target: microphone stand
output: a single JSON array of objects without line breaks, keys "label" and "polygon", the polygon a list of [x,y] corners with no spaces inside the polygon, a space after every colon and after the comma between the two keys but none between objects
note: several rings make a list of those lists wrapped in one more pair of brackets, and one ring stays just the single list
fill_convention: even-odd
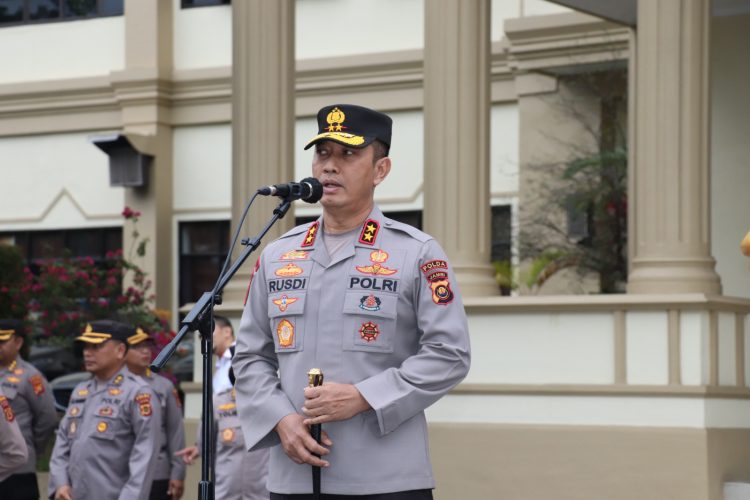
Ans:
[{"label": "microphone stand", "polygon": [[213,311],[214,304],[221,304],[221,293],[225,287],[251,253],[257,249],[262,239],[274,224],[286,214],[295,198],[292,193],[281,201],[270,220],[254,239],[242,239],[241,244],[247,246],[227,271],[220,275],[214,288],[210,293],[205,291],[182,321],[180,330],[170,343],[160,352],[150,366],[151,370],[158,372],[162,369],[188,331],[199,330],[201,338],[202,368],[203,373],[202,406],[203,415],[201,432],[203,445],[203,456],[201,478],[199,485],[199,500],[214,500],[214,444],[212,439],[213,429],[212,374],[211,357],[212,353]]}]

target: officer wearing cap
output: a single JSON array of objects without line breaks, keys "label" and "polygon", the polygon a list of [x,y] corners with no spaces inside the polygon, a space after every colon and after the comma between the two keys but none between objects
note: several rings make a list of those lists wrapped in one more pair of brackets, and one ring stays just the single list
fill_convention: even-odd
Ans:
[{"label": "officer wearing cap", "polygon": [[149,368],[155,343],[152,337],[139,327],[135,334],[128,339],[129,348],[126,358],[127,367],[133,374],[143,377],[157,395],[162,416],[160,430],[160,442],[150,497],[150,500],[179,500],[184,492],[185,466],[184,462],[174,454],[185,447],[184,426],[183,422],[180,399],[172,382],[162,376],[153,373]]},{"label": "officer wearing cap", "polygon": [[36,463],[37,455],[43,452],[57,425],[57,415],[52,394],[46,379],[34,366],[23,359],[19,354],[24,347],[25,339],[22,321],[6,319],[0,321],[0,383],[4,394],[12,408],[28,449],[28,458],[24,465],[16,469],[11,476],[0,482],[0,498],[7,500],[16,500],[39,499],[39,494],[36,473]]},{"label": "officer wearing cap", "polygon": [[[247,447],[254,449],[272,446],[268,484],[272,499],[311,498],[312,484],[310,465],[322,467],[321,487],[324,498],[408,499],[430,499],[435,485],[429,458],[425,410],[464,378],[469,369],[470,350],[467,323],[453,269],[440,245],[430,236],[414,228],[385,217],[374,202],[374,190],[390,174],[391,117],[360,106],[340,104],[323,107],[317,115],[318,133],[306,146],[315,148],[311,172],[323,185],[322,218],[295,228],[267,246],[256,265],[240,327],[233,367],[237,380],[237,401]],[[310,368],[322,368],[326,382],[320,387],[305,387]],[[320,445],[312,438],[307,426],[322,423],[323,435]]]},{"label": "officer wearing cap", "polygon": [[0,389],[0,481],[4,481],[9,476],[19,467],[26,463],[28,456],[28,449],[12,408],[7,399]]},{"label": "officer wearing cap", "polygon": [[50,462],[49,497],[55,500],[116,500],[148,500],[157,459],[161,419],[161,409],[155,393],[143,379],[132,374],[124,364],[128,347],[127,340],[136,333],[133,327],[116,321],[102,320],[91,322],[76,340],[83,344],[84,366],[94,377],[77,385],[71,395],[70,403],[58,429],[57,437]]}]

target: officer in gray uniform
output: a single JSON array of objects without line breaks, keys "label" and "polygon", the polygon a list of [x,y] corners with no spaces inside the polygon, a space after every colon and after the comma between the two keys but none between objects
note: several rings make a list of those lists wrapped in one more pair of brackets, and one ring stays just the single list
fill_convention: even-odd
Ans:
[{"label": "officer in gray uniform", "polygon": [[20,320],[0,319],[0,382],[4,394],[9,401],[28,448],[28,459],[23,466],[14,471],[12,475],[0,483],[0,497],[4,500],[38,500],[39,494],[36,473],[36,463],[37,455],[43,453],[57,426],[57,413],[55,409],[53,396],[46,379],[34,366],[24,360],[19,354],[24,345],[23,325]]},{"label": "officer in gray uniform", "polygon": [[84,365],[94,377],[81,383],[73,390],[68,408],[60,424],[50,463],[49,497],[58,500],[147,500],[157,459],[161,420],[161,410],[156,394],[142,378],[132,374],[125,365],[127,341],[136,331],[131,326],[110,320],[92,321],[76,340],[83,343]]},{"label": "officer in gray uniform", "polygon": [[27,446],[16,419],[11,406],[7,399],[0,389],[0,481],[5,480],[9,476],[19,467],[26,463],[28,456]]},{"label": "officer in gray uniform", "polygon": [[160,442],[150,500],[159,500],[163,499],[180,500],[184,491],[184,481],[186,473],[186,468],[184,462],[174,454],[185,447],[185,434],[180,399],[172,382],[164,377],[153,373],[149,368],[155,343],[153,338],[139,327],[135,334],[128,339],[129,348],[126,358],[128,369],[134,374],[143,377],[155,392],[158,398],[162,416],[160,430]]},{"label": "officer in gray uniform", "polygon": [[[322,467],[322,493],[357,498],[418,500],[431,498],[435,484],[430,464],[425,410],[467,376],[471,351],[466,318],[454,273],[442,248],[432,237],[412,227],[386,218],[374,203],[374,190],[390,172],[391,118],[381,113],[354,105],[324,106],[317,115],[319,133],[306,146],[315,146],[312,173],[323,185],[323,216],[316,221],[295,228],[267,246],[257,261],[240,327],[234,363],[238,407],[247,447],[254,449],[272,446],[268,484],[272,499],[309,498],[312,487],[310,465]],[[327,381],[321,387],[305,387],[310,368],[321,368]],[[307,429],[311,424],[323,424],[322,444],[316,443]]]}]

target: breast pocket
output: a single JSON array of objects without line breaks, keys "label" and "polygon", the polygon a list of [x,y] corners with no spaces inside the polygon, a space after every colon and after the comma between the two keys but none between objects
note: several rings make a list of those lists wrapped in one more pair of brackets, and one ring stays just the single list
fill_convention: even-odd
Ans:
[{"label": "breast pocket", "polygon": [[306,296],[306,292],[298,291],[288,291],[268,296],[268,314],[276,352],[281,353],[298,352],[303,350],[305,325],[303,316]]},{"label": "breast pocket", "polygon": [[108,405],[102,405],[96,408],[94,416],[94,427],[91,434],[91,437],[103,440],[113,440],[116,436],[120,408]]},{"label": "breast pocket", "polygon": [[396,318],[398,295],[378,293],[365,290],[347,291],[344,303],[344,327],[343,350],[388,353],[393,352],[396,332]]}]

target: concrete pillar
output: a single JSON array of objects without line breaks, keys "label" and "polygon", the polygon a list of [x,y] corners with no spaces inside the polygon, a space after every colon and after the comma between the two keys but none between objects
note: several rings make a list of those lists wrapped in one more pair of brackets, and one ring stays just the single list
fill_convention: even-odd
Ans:
[{"label": "concrete pillar", "polygon": [[494,272],[490,264],[489,149],[490,125],[489,77],[490,59],[490,0],[429,0],[425,5],[424,100],[425,153],[424,192],[424,230],[437,238],[451,259],[463,294],[467,296],[499,294],[499,288],[494,280]]},{"label": "concrete pillar", "polygon": [[[247,203],[258,188],[265,185],[293,180],[294,170],[293,144],[294,140],[295,106],[294,0],[246,0],[232,3],[233,31],[233,91],[232,114],[233,147],[232,178],[232,225],[234,230]],[[251,270],[259,254],[260,248],[248,260],[225,290],[222,312],[239,319]],[[270,218],[279,200],[264,197],[256,200],[241,234],[254,237]],[[268,243],[294,226],[294,213],[291,209],[287,216],[277,223],[262,241]]]},{"label": "concrete pillar", "polygon": [[721,293],[721,284],[711,252],[710,229],[710,184],[709,144],[710,134],[709,92],[709,50],[710,0],[639,0],[636,56],[635,61],[635,117],[634,124],[635,150],[630,172],[632,217],[630,227],[633,254],[628,286],[629,293]]},{"label": "concrete pillar", "polygon": [[[153,281],[153,291],[156,295],[156,307],[171,311],[173,291],[173,266],[172,189],[173,181],[172,134],[162,82],[170,77],[172,65],[172,2],[165,0],[125,0],[125,69],[111,74],[111,81],[121,108],[124,132],[142,138],[139,149],[154,156],[148,177],[147,186],[143,188],[126,188],[125,193],[125,204],[142,213],[137,228],[141,239],[148,239],[145,257],[133,260],[144,269]],[[130,228],[126,227],[123,236],[123,245],[127,256],[133,240]]]}]

